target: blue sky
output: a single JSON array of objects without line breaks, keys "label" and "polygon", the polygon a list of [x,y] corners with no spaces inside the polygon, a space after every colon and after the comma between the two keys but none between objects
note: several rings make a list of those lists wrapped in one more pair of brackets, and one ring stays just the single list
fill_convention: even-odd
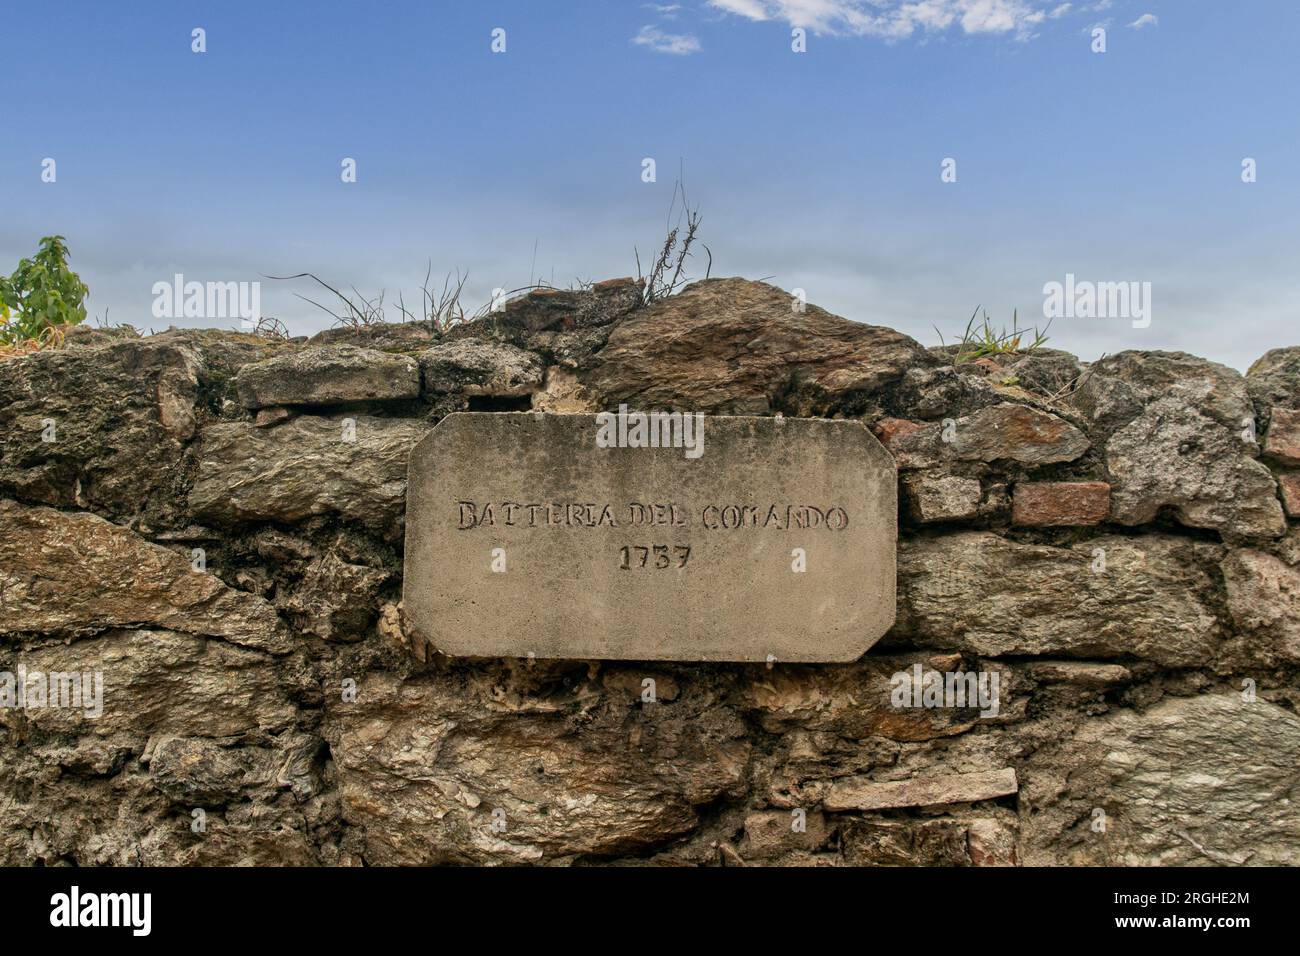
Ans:
[{"label": "blue sky", "polygon": [[[1152,282],[1152,324],[1138,329],[1125,319],[1056,319],[1051,342],[1088,358],[1126,348],[1181,348],[1243,368],[1268,348],[1300,342],[1300,109],[1300,5],[1286,0],[1090,0],[684,0],[680,3],[595,2],[173,3],[10,5],[0,99],[8,127],[0,153],[0,267],[7,271],[47,233],[67,236],[76,268],[91,287],[90,312],[145,329],[167,326],[151,316],[152,284],[180,272],[189,280],[222,282],[309,271],[364,292],[415,295],[426,268],[468,271],[467,297],[475,303],[540,276],[559,285],[634,273],[634,245],[644,254],[661,239],[678,168],[701,215],[715,275],[764,277],[848,318],[900,328],[929,344],[959,331],[977,304],[998,321],[1042,322],[1043,283],[1065,279]],[[304,334],[332,321],[292,295],[307,284],[263,282],[262,309]],[[357,159],[357,182],[340,181],[342,158]],[[794,26],[807,29],[807,53],[790,50]],[[1241,182],[1243,158],[1256,159],[1258,182]],[[207,53],[191,52],[193,28],[206,29]],[[657,183],[641,181],[643,158],[657,160]],[[1092,27],[1106,29],[1106,53],[1093,53]],[[943,159],[956,160],[957,182],[940,181]],[[491,52],[491,30],[506,30],[506,52]],[[57,160],[57,181],[41,182],[44,158]]]}]

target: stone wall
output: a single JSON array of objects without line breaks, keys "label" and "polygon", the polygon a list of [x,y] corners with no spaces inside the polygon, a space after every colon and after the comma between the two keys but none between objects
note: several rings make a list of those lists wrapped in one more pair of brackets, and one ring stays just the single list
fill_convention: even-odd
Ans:
[{"label": "stone wall", "polygon": [[[1300,347],[1270,351],[1246,375],[1182,353],[1122,352],[1087,366],[1057,350],[962,364],[897,332],[841,319],[759,282],[710,279],[649,307],[629,280],[531,295],[439,338],[417,325],[333,331],[292,343],[221,331],[76,331],[67,347],[0,362],[0,672],[103,672],[103,715],[38,706],[0,708],[0,862],[7,864],[422,864],[426,863],[921,864],[1300,864],[1300,527],[1300,423]],[[400,606],[406,454],[443,415],[456,409],[590,411],[620,404],[721,413],[862,418],[900,464],[899,616],[894,630],[856,664],[818,666],[450,660],[404,629]],[[998,674],[997,715],[972,707],[896,708],[893,676],[924,671]],[[642,700],[644,678],[655,679],[656,701]]]}]

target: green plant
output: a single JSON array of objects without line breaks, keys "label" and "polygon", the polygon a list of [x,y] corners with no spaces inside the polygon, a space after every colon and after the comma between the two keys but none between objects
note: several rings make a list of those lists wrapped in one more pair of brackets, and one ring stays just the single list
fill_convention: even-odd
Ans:
[{"label": "green plant", "polygon": [[[1018,313],[1013,311],[1013,323],[1011,329],[996,329],[985,311],[978,327],[976,321],[982,310],[977,306],[970,319],[957,346],[955,364],[965,363],[989,356],[1005,354],[1028,354],[1043,346],[1047,340],[1046,334],[1051,322],[1041,330],[1034,326],[1032,341],[1022,347],[1022,340],[1031,330],[1021,329],[1018,325]],[[940,331],[936,328],[942,345],[947,345]]]},{"label": "green plant", "polygon": [[48,236],[41,239],[39,250],[33,258],[21,260],[13,274],[7,278],[0,276],[0,341],[11,346],[31,342],[44,344],[61,339],[65,327],[81,323],[86,317],[85,300],[89,293],[88,288],[68,266],[68,249],[62,236]]}]

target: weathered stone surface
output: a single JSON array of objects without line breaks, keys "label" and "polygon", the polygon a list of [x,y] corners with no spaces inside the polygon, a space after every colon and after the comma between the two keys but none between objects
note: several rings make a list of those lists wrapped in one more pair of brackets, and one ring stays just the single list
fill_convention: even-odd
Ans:
[{"label": "weathered stone surface", "polygon": [[1005,460],[1031,466],[1071,461],[1083,454],[1089,447],[1088,439],[1077,428],[1056,415],[1023,404],[1003,403],[982,409],[971,415],[944,422],[928,423],[918,429],[892,428],[892,439],[886,446],[896,458],[900,469],[929,468],[956,461],[976,461],[991,462]]},{"label": "weathered stone surface", "polygon": [[844,863],[850,866],[969,866],[971,861],[968,849],[968,835],[966,826],[958,820],[946,817],[939,819],[850,819],[843,825]]},{"label": "weathered stone surface", "polygon": [[537,355],[506,343],[468,339],[457,339],[438,343],[419,355],[419,362],[423,373],[425,389],[430,391],[457,392],[468,395],[522,396],[541,389],[545,370]]},{"label": "weathered stone surface", "polygon": [[873,433],[891,453],[897,457],[899,448],[906,437],[926,428],[926,423],[904,419],[887,417],[878,420],[871,427]]},{"label": "weathered stone surface", "polygon": [[559,366],[552,366],[547,369],[542,388],[530,396],[530,405],[533,410],[558,414],[579,414],[599,411],[599,405],[589,391],[578,380],[576,374]]},{"label": "weathered stone surface", "polygon": [[893,624],[896,477],[889,457],[860,423],[712,417],[704,421],[702,457],[688,458],[684,448],[598,448],[596,416],[546,416],[524,413],[449,415],[411,454],[403,601],[406,617],[433,645],[452,655],[620,659],[843,661],[856,659]]},{"label": "weathered stone surface", "polygon": [[[830,836],[823,813],[803,813],[801,818],[788,811],[764,811],[747,815],[744,822],[745,837],[739,849],[743,859],[770,859],[792,851],[814,851],[824,846]],[[796,821],[801,819],[802,830],[796,828]]]},{"label": "weathered stone surface", "polygon": [[378,592],[390,575],[382,569],[348,563],[332,552],[309,563],[301,582],[287,595],[276,602],[279,608],[295,616],[302,630],[326,640],[355,641],[363,639],[369,626],[376,616]]},{"label": "weathered stone surface", "polygon": [[1019,828],[1011,822],[994,817],[971,819],[967,829],[967,851],[972,866],[1016,866],[1019,861]]},{"label": "weathered stone surface", "polygon": [[809,304],[803,312],[795,311],[791,295],[771,285],[739,279],[714,279],[695,283],[679,294],[635,312],[616,327],[599,356],[599,362],[581,379],[611,409],[623,402],[638,410],[668,407],[683,410],[738,414],[764,414],[776,411],[805,416],[821,414],[857,396],[860,404],[898,381],[908,367],[937,364],[915,340],[892,330],[848,321]]},{"label": "weathered stone surface", "polygon": [[430,345],[438,339],[429,321],[415,321],[374,323],[367,326],[340,325],[315,333],[307,342],[312,346],[332,346],[347,345],[383,351],[417,351]]},{"label": "weathered stone surface", "polygon": [[1092,364],[1081,388],[1069,400],[1091,419],[1090,433],[1103,446],[1105,463],[1112,487],[1112,520],[1129,525],[1149,523],[1165,508],[1185,526],[1214,529],[1231,538],[1280,536],[1285,526],[1273,479],[1257,460],[1255,409],[1245,379],[1230,368],[1182,353],[1124,352]]},{"label": "weathered stone surface", "polygon": [[270,406],[332,405],[359,402],[410,399],[419,397],[421,385],[419,364],[409,356],[344,345],[305,349],[244,366],[237,372],[236,387],[240,403],[249,410]]},{"label": "weathered stone surface", "polygon": [[[101,671],[103,675],[102,716],[88,719],[81,710],[48,708],[0,709],[0,723],[8,741],[0,751],[0,798],[7,809],[0,817],[0,857],[11,865],[310,865],[333,860],[337,854],[317,848],[332,844],[330,803],[321,780],[320,738],[294,730],[299,709],[286,693],[288,682],[284,666],[263,653],[215,640],[169,631],[114,630],[93,639],[43,645],[22,653],[0,647],[0,670],[12,672],[21,664],[30,673]],[[190,831],[195,807],[207,813],[205,833]]]},{"label": "weathered stone surface", "polygon": [[1040,348],[1022,356],[1009,356],[1004,375],[1015,380],[1021,388],[1044,398],[1049,398],[1066,394],[1074,388],[1084,370],[1078,359],[1073,355],[1065,351],[1047,348]]},{"label": "weathered stone surface", "polygon": [[897,781],[878,781],[859,779],[835,781],[823,803],[824,808],[831,812],[854,810],[864,811],[903,807],[916,807],[978,802],[1015,794],[1019,788],[1014,768],[1003,769],[959,774],[948,774]]},{"label": "weathered stone surface", "polygon": [[254,418],[255,427],[264,428],[271,427],[293,417],[294,413],[291,408],[280,406],[273,406],[259,409]]},{"label": "weathered stone surface", "polygon": [[1199,562],[1194,544],[1170,536],[1148,535],[1141,538],[1099,537],[1065,548],[1012,542],[991,533],[965,532],[899,543],[899,631],[925,643],[990,656],[1031,654],[1079,657],[1138,656],[1170,666],[1205,666],[1213,657],[1220,638],[1220,624],[1213,611],[1214,582]]},{"label": "weathered stone surface", "polygon": [[1264,453],[1269,457],[1283,464],[1290,465],[1300,465],[1300,410],[1280,408],[1274,407],[1265,440]]},{"label": "weathered stone surface", "polygon": [[1251,366],[1246,375],[1246,382],[1249,393],[1255,404],[1263,426],[1267,428],[1273,407],[1293,409],[1300,408],[1300,346],[1271,349]]},{"label": "weathered stone surface", "polygon": [[1099,524],[1107,519],[1110,508],[1110,486],[1104,482],[1021,482],[1015,486],[1012,498],[1012,520],[1014,524],[1026,526],[1085,526]]},{"label": "weathered stone surface", "polygon": [[[946,670],[960,667],[960,659],[937,662],[927,655],[881,656],[870,654],[849,666],[833,667],[818,665],[779,667],[741,685],[734,699],[768,734],[822,733],[853,741],[886,739],[911,742],[932,740],[962,734],[976,724],[979,710],[973,705],[968,708],[895,707],[892,694],[895,674],[910,676],[916,663],[928,671],[938,666]],[[1008,700],[1013,692],[1008,685],[999,689]]]},{"label": "weathered stone surface", "polygon": [[1285,512],[1290,518],[1300,518],[1300,470],[1278,474],[1277,478]]},{"label": "weathered stone surface", "polygon": [[84,322],[78,325],[68,326],[65,331],[63,343],[65,348],[96,348],[122,341],[138,340],[141,332],[129,325],[103,327]]},{"label": "weathered stone surface", "polygon": [[210,410],[217,409],[221,401],[235,398],[234,379],[243,366],[279,355],[289,354],[301,348],[301,342],[219,329],[193,329],[173,327],[162,333],[147,337],[143,342],[187,348],[199,353],[203,367],[200,373],[200,401]]},{"label": "weathered stone surface", "polygon": [[903,484],[912,518],[922,523],[958,520],[972,517],[978,512],[982,496],[980,480],[955,476],[917,474],[904,476]]},{"label": "weathered stone surface", "polygon": [[154,742],[149,758],[149,770],[154,786],[174,802],[184,805],[218,805],[259,796],[269,791],[296,787],[302,792],[310,792],[315,786],[309,771],[315,752],[321,748],[321,739],[305,734],[290,734],[276,747],[254,746],[232,748],[203,737],[162,737]]},{"label": "weathered stone surface", "polygon": [[1137,418],[1111,436],[1104,451],[1112,488],[1112,520],[1130,526],[1153,521],[1161,508],[1170,508],[1182,524],[1243,536],[1278,536],[1285,532],[1285,519],[1277,497],[1276,484],[1267,468],[1252,457],[1254,443],[1174,397],[1151,402]]},{"label": "weathered stone surface", "polygon": [[1300,664],[1300,569],[1289,566],[1277,557],[1259,550],[1232,550],[1221,564],[1227,591],[1228,607],[1238,630],[1249,636],[1252,647],[1265,661],[1283,660]]},{"label": "weathered stone surface", "polygon": [[1140,409],[1164,398],[1192,408],[1233,432],[1240,433],[1256,416],[1243,375],[1229,367],[1181,352],[1149,351],[1124,351],[1092,363],[1087,387],[1077,397],[1086,405],[1090,399],[1098,406],[1091,409],[1094,418],[1104,423],[1110,418],[1131,420]]},{"label": "weathered stone surface", "polygon": [[302,416],[265,431],[245,422],[213,424],[204,429],[197,477],[189,497],[189,507],[199,519],[222,524],[263,521],[296,522],[317,515],[334,515],[392,537],[399,533],[405,500],[407,458],[412,447],[429,429],[427,423],[358,415],[353,418]]},{"label": "weathered stone surface", "polygon": [[284,674],[278,673],[276,661],[265,653],[225,641],[167,630],[112,629],[92,638],[65,643],[49,643],[21,652],[11,647],[0,648],[5,670],[12,671],[21,662],[30,671],[103,672],[103,714],[88,720],[80,709],[58,708],[0,709],[0,720],[10,727],[25,718],[49,733],[88,734],[108,740],[123,734],[133,736],[141,748],[151,735],[201,734],[214,738],[232,738],[246,734],[279,734],[293,725],[298,712],[284,694]]},{"label": "weathered stone surface", "polygon": [[133,516],[151,508],[157,512],[178,478],[181,451],[195,433],[201,364],[198,352],[187,345],[128,337],[99,347],[41,351],[0,362],[0,495],[35,503],[98,509],[114,515]]},{"label": "weathered stone surface", "polygon": [[1080,661],[1061,661],[1041,660],[1027,663],[1023,669],[1030,678],[1047,683],[1065,683],[1097,688],[1107,688],[1130,681],[1133,675],[1129,669],[1121,665]]},{"label": "weathered stone surface", "polygon": [[[1276,865],[1294,862],[1296,834],[1300,832],[1300,718],[1262,699],[1248,705],[1235,694],[1168,699],[1141,714],[1125,710],[1085,724],[1067,740],[1055,741],[1035,753],[1021,770],[1021,823],[1025,864],[1178,866],[1191,865]],[[1104,831],[1093,830],[1098,808],[1104,813]]]},{"label": "weathered stone surface", "polygon": [[969,364],[959,366],[945,365],[937,367],[923,366],[908,368],[887,402],[887,410],[892,414],[908,419],[934,420],[968,415],[980,409],[1001,403],[1007,400],[982,375],[974,373]]},{"label": "weathered stone surface", "polygon": [[926,418],[966,416],[979,408],[1010,400],[1055,407],[1077,386],[1084,367],[1076,357],[1064,351],[1039,347],[1027,352],[1005,353],[958,360],[962,350],[959,345],[931,347],[930,352],[951,365],[915,377],[911,372],[905,379],[905,388],[912,381],[923,383],[914,396],[901,391],[897,397],[908,399],[908,404],[899,404],[899,412]]},{"label": "weathered stone surface", "polygon": [[134,533],[90,514],[63,512],[44,507],[28,507],[0,499],[0,636],[31,634],[79,635],[116,627],[151,626],[220,638],[280,654],[293,648],[293,639],[270,605],[259,598],[230,588],[213,574],[195,570],[188,558],[142,539]]},{"label": "weathered stone surface", "polygon": [[452,327],[445,335],[445,340],[474,339],[507,343],[541,355],[546,362],[571,370],[584,366],[605,343],[616,324],[639,309],[642,303],[642,285],[632,278],[618,278],[595,283],[584,289],[537,289],[507,302],[502,310]]},{"label": "weathered stone surface", "polygon": [[673,703],[632,708],[631,701],[608,699],[585,681],[563,686],[539,667],[534,682],[524,672],[510,678],[490,671],[468,671],[458,680],[402,680],[391,674],[374,674],[366,680],[355,705],[332,703],[327,734],[337,766],[345,819],[363,835],[365,861],[373,865],[459,863],[545,863],[577,857],[607,857],[641,852],[696,829],[705,805],[743,790],[750,749],[740,717],[702,692]]}]

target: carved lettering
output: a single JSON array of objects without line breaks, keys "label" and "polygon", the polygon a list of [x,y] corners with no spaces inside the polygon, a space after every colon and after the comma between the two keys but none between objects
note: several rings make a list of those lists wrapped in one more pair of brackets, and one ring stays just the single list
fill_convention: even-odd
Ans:
[{"label": "carved lettering", "polygon": [[689,528],[697,526],[707,530],[843,531],[849,526],[849,511],[841,505],[783,504],[772,503],[764,505],[732,503],[692,506],[679,502],[581,502],[559,503],[480,502],[457,500],[457,529],[463,531],[484,527],[496,528],[501,517],[500,527],[538,528],[663,527]]}]

